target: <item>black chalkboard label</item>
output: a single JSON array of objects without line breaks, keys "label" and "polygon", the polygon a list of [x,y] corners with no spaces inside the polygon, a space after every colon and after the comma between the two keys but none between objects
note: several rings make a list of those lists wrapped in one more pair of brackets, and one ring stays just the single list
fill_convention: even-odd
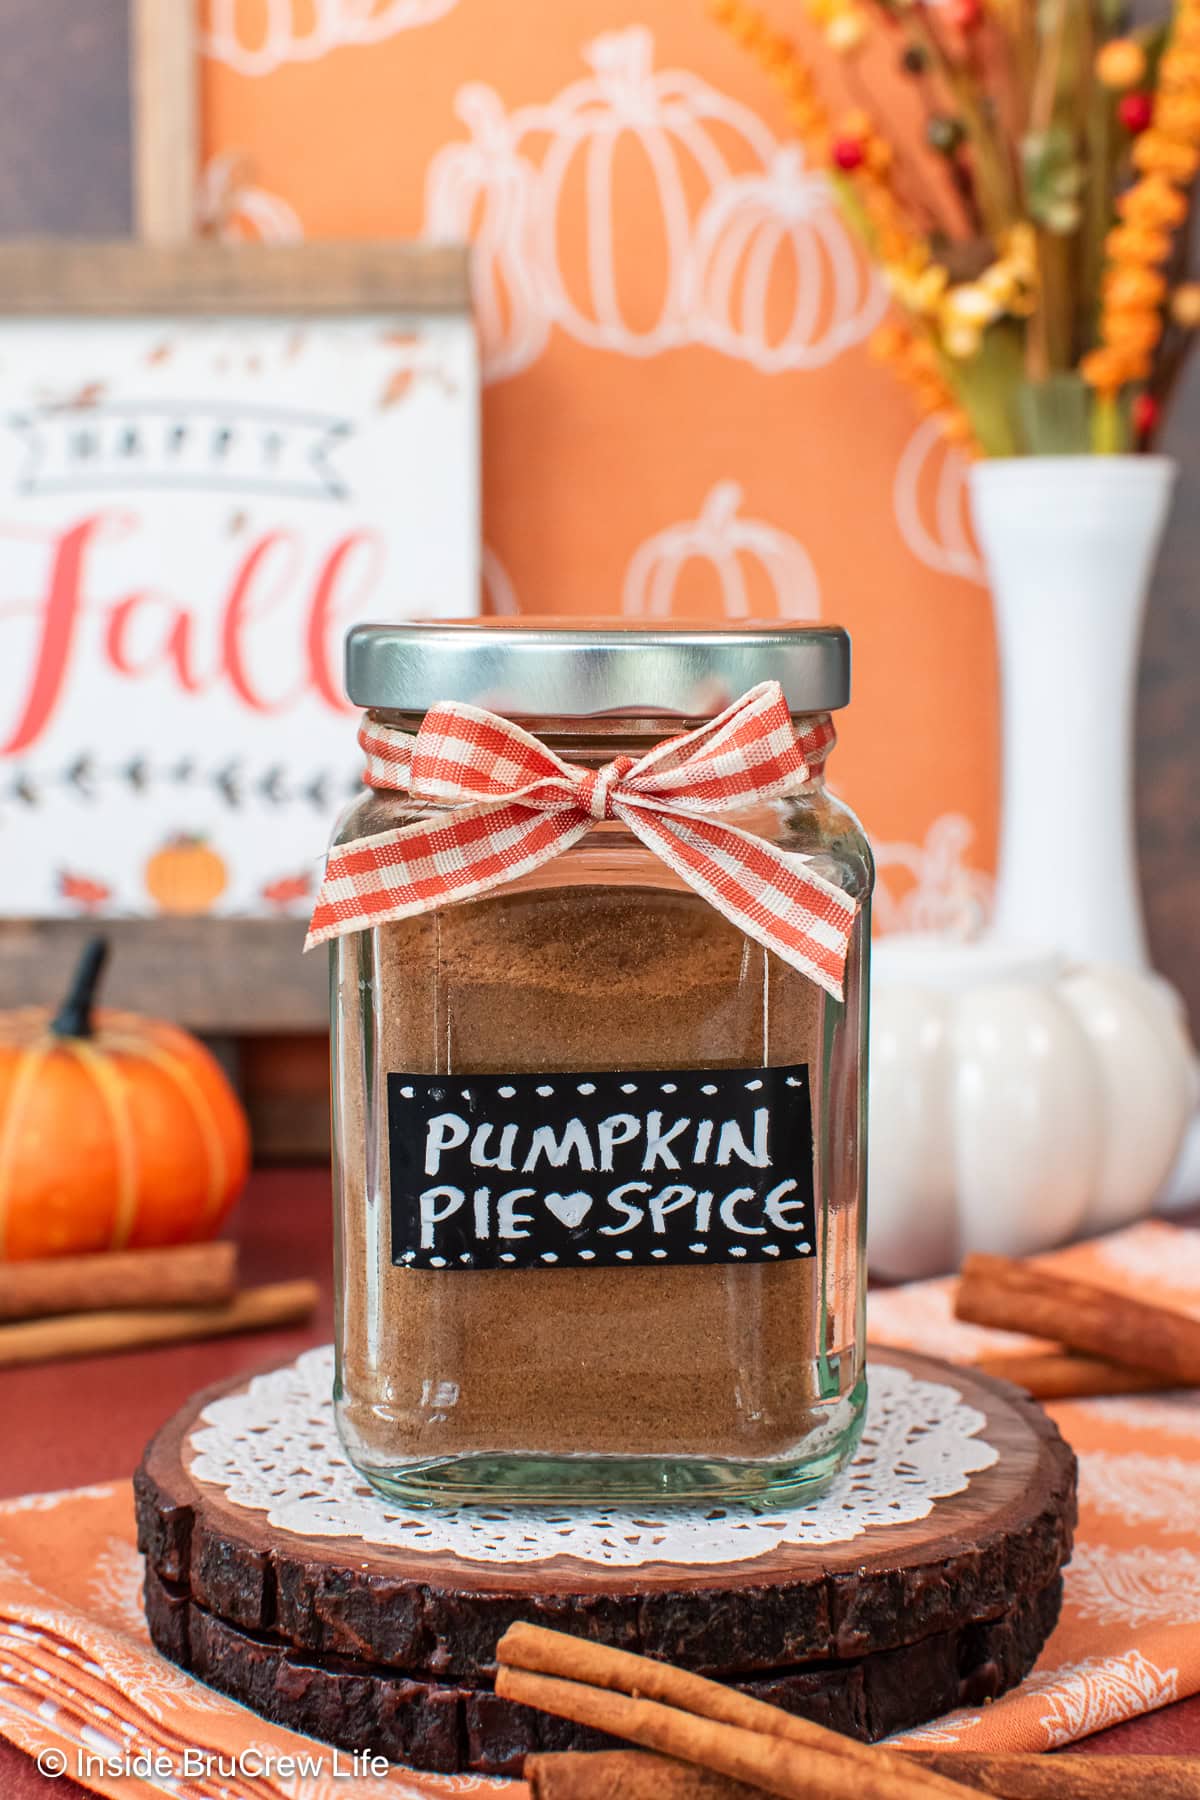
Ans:
[{"label": "black chalkboard label", "polygon": [[392,1261],[416,1269],[464,1270],[768,1263],[810,1256],[814,1248],[812,1115],[808,1067],[451,1077],[388,1074]]}]

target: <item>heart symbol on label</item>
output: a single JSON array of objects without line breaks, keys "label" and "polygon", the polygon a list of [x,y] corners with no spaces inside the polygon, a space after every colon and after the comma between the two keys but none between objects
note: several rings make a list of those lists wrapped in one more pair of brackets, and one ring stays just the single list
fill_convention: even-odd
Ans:
[{"label": "heart symbol on label", "polygon": [[574,1229],[580,1225],[592,1207],[592,1196],[583,1192],[575,1192],[570,1194],[550,1193],[545,1196],[545,1206],[567,1229]]}]

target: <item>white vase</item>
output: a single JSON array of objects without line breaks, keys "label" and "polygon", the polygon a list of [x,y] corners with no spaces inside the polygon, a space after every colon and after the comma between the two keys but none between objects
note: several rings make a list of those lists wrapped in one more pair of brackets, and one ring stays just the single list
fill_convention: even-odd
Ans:
[{"label": "white vase", "polygon": [[1073,959],[1149,967],[1136,863],[1133,809],[1133,722],[1138,653],[1146,595],[1177,469],[1171,460],[1157,455],[1002,458],[974,466],[970,478],[974,519],[993,595],[1000,657],[1003,736],[1003,794],[994,933],[1004,943],[1055,948]]},{"label": "white vase", "polygon": [[[970,1248],[1033,1254],[1073,1236],[1113,1228],[1143,1215],[1160,1195],[1196,1101],[1196,1067],[1177,994],[1150,972],[1138,877],[1133,809],[1133,727],[1139,645],[1147,590],[1171,495],[1176,466],[1164,457],[1094,457],[990,460],[970,472],[973,513],[994,599],[1002,688],[1002,809],[996,901],[991,931],[983,942],[956,946],[921,938],[885,939],[878,949],[873,987],[870,1153],[872,1268],[895,1279],[946,1271]],[[1176,1167],[1175,1188],[1180,1199],[1200,1196],[1200,1125]]]},{"label": "white vase", "polygon": [[1170,1169],[1195,1100],[1193,1061],[1181,1013],[1165,983],[1148,974],[984,942],[957,944],[931,935],[886,936],[876,948],[871,1012],[868,1242],[872,1270],[887,1279],[904,1280],[946,1272],[971,1250],[1022,1256],[1042,1252],[1070,1238],[1115,1229],[1146,1214]]}]

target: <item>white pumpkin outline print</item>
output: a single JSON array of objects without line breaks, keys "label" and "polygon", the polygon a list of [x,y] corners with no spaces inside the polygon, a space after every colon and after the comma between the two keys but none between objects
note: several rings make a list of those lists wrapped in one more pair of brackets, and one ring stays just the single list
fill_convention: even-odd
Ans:
[{"label": "white pumpkin outline print", "polygon": [[[774,149],[765,172],[733,177],[712,192],[699,217],[688,261],[685,306],[698,340],[767,372],[813,368],[826,364],[877,326],[889,304],[887,293],[832,206],[825,175],[806,169],[803,151],[795,142]],[[772,337],[769,311],[773,269],[779,255],[791,252],[794,293],[788,329]],[[825,303],[825,275],[832,291]]]},{"label": "white pumpkin outline print", "polygon": [[[653,32],[640,24],[601,34],[581,47],[589,71],[550,100],[507,111],[500,94],[476,81],[459,90],[454,107],[471,135],[437,150],[427,169],[423,236],[434,241],[462,235],[473,215],[478,220],[476,278],[486,380],[509,377],[538,359],[553,325],[583,346],[642,358],[689,344],[704,344],[769,371],[818,367],[870,333],[886,306],[886,296],[838,215],[825,176],[805,168],[799,145],[781,144],[754,111],[686,69],[655,70]],[[654,318],[632,321],[616,272],[623,222],[614,204],[613,173],[618,149],[639,151],[656,198],[666,262],[664,293]],[[768,344],[766,288],[773,260],[787,246],[796,264],[797,292],[791,329]],[[583,173],[585,267],[569,278],[561,266],[559,237],[572,171]],[[736,262],[749,250],[749,280],[738,287],[739,320],[730,322]]]},{"label": "white pumpkin outline print", "polygon": [[472,242],[472,289],[483,364],[488,380],[500,380],[529,366],[541,356],[551,325],[538,291],[530,226],[535,169],[518,148],[517,114],[509,117],[498,94],[484,83],[472,82],[457,91],[454,111],[470,131],[469,141],[448,144],[435,154],[426,173],[424,235],[434,242]]},{"label": "white pumpkin outline print", "polygon": [[225,242],[251,241],[266,244],[300,243],[305,235],[299,215],[286,200],[247,179],[245,160],[238,152],[224,152],[211,157],[200,173],[196,198],[196,224],[201,233],[209,232]]},{"label": "white pumpkin outline print", "polygon": [[801,620],[819,619],[821,607],[820,586],[809,554],[797,539],[777,526],[740,514],[743,491],[736,481],[722,480],[709,489],[696,518],[667,527],[651,536],[636,550],[625,572],[621,600],[622,611],[626,617],[669,619],[680,578],[688,564],[700,560],[711,565],[716,574],[725,618],[736,619],[764,616],[762,606],[755,606],[741,563],[745,557],[759,564],[775,596],[778,617]]},{"label": "white pumpkin outline print", "polygon": [[[768,164],[775,146],[772,135],[755,113],[685,70],[654,71],[654,35],[642,24],[600,35],[582,48],[591,74],[571,84],[543,109],[538,123],[551,137],[539,171],[536,225],[540,269],[551,317],[581,343],[645,357],[687,341],[688,258],[695,219],[677,157],[681,150],[713,190],[738,172],[708,125],[721,125],[753,163]],[[667,258],[666,288],[657,320],[639,329],[624,314],[614,266],[622,221],[614,214],[612,190],[613,165],[619,144],[626,135],[638,139],[658,189]],[[585,161],[587,202],[587,311],[568,287],[558,259],[558,220],[569,165],[578,154]]]},{"label": "white pumpkin outline print", "polygon": [[[940,815],[929,824],[922,844],[876,842],[874,848],[878,880],[874,902],[874,918],[881,932],[910,931],[933,932],[965,940],[975,937],[989,920],[993,906],[994,877],[969,865],[965,856],[975,837],[975,827],[964,814],[952,812]],[[900,897],[895,897],[886,880],[890,870],[898,870],[912,877],[912,887]]]},{"label": "white pumpkin outline print", "polygon": [[372,45],[406,30],[428,25],[452,11],[459,0],[310,0],[308,29],[301,29],[296,17],[296,0],[257,0],[255,11],[260,17],[265,11],[265,24],[250,41],[242,30],[246,0],[207,0],[207,21],[199,36],[202,52],[246,77],[262,77],[289,63],[317,61],[338,47]]},{"label": "white pumpkin outline print", "polygon": [[[951,575],[983,584],[987,578],[971,532],[967,478],[969,463],[961,451],[946,440],[936,419],[925,419],[915,428],[899,458],[893,480],[893,505],[902,539],[915,557],[935,573]],[[930,479],[930,464],[935,464],[931,513],[927,485]]]},{"label": "white pumpkin outline print", "polygon": [[481,572],[484,601],[483,614],[490,616],[512,617],[520,614],[520,604],[512,580],[499,555],[485,542],[481,550]]}]

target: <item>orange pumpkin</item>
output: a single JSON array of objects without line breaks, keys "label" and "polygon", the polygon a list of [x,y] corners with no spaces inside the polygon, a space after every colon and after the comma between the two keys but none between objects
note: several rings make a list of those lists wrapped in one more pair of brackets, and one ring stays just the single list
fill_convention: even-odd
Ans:
[{"label": "orange pumpkin", "polygon": [[69,996],[55,1017],[34,1007],[0,1015],[0,1258],[13,1260],[188,1242],[215,1236],[246,1178],[250,1135],[242,1108],[216,1061],[197,1040],[179,1028],[122,1011],[93,1012],[94,995],[107,951],[103,939],[86,947]]},{"label": "orange pumpkin", "polygon": [[148,859],[144,872],[144,881],[147,890],[162,912],[179,915],[193,915],[207,912],[226,887],[227,873],[223,860],[202,838],[180,835],[169,840]]}]

